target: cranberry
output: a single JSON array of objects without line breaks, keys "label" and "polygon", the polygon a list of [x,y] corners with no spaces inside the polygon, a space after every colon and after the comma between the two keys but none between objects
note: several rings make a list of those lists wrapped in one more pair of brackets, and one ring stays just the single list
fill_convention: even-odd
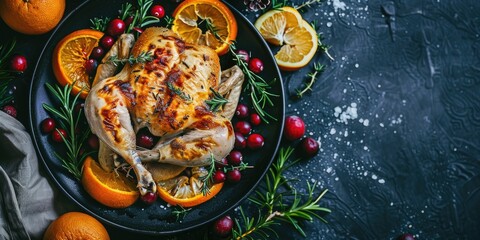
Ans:
[{"label": "cranberry", "polygon": [[235,132],[235,139],[234,148],[237,149],[244,149],[246,147],[247,143],[246,139],[245,138],[241,133]]},{"label": "cranberry", "polygon": [[109,35],[116,37],[120,35],[125,31],[126,27],[126,25],[124,21],[118,18],[111,20],[108,25],[106,30]]},{"label": "cranberry", "polygon": [[55,120],[52,118],[47,118],[43,120],[41,124],[41,129],[43,133],[48,133],[52,132],[55,128],[56,124]]},{"label": "cranberry", "polygon": [[124,21],[125,25],[125,28],[129,28],[130,24],[133,22],[134,18],[133,16],[131,16],[127,17]]},{"label": "cranberry", "polygon": [[136,138],[136,142],[137,146],[150,149],[151,148],[153,147],[154,143],[154,137],[149,132],[143,131],[139,133]]},{"label": "cranberry", "polygon": [[235,131],[240,133],[244,135],[248,135],[251,131],[252,128],[251,127],[250,123],[245,121],[240,121],[235,124],[234,129]]},{"label": "cranberry", "polygon": [[249,63],[250,59],[250,57],[249,53],[245,50],[237,50],[236,53],[242,61],[245,61],[243,62]]},{"label": "cranberry", "polygon": [[91,149],[98,150],[99,148],[99,140],[97,136],[93,134],[91,134],[87,140],[87,142]]},{"label": "cranberry", "polygon": [[97,60],[93,59],[88,59],[85,63],[85,70],[87,74],[91,76],[95,75],[98,64]]},{"label": "cranberry", "polygon": [[113,37],[108,35],[104,35],[100,40],[100,45],[105,49],[103,50],[108,50],[114,45],[115,41]]},{"label": "cranberry", "polygon": [[303,156],[309,158],[310,158],[314,156],[318,153],[319,149],[319,144],[317,141],[310,137],[306,137],[300,142],[299,147]]},{"label": "cranberry", "polygon": [[98,46],[96,47],[94,47],[91,53],[90,57],[94,59],[100,60],[104,57],[105,53],[104,49],[102,47]]},{"label": "cranberry", "polygon": [[264,67],[263,62],[258,58],[252,58],[249,63],[248,66],[251,71],[258,74],[259,73],[263,71]]},{"label": "cranberry", "polygon": [[10,105],[7,105],[3,107],[2,110],[3,111],[14,118],[18,117],[17,116],[17,111],[15,107]]},{"label": "cranberry", "polygon": [[285,122],[284,135],[287,140],[294,141],[301,138],[305,133],[305,125],[304,121],[300,117],[293,115],[291,116],[286,117]]},{"label": "cranberry", "polygon": [[67,134],[65,130],[60,128],[56,128],[52,133],[52,140],[56,142],[60,142],[59,143],[63,142],[62,136],[61,136],[62,134],[65,139],[67,136]]},{"label": "cranberry", "polygon": [[415,240],[414,236],[412,234],[406,233],[404,234],[403,234],[396,239],[400,240]]},{"label": "cranberry", "polygon": [[263,147],[264,143],[264,139],[263,136],[257,133],[253,133],[255,134],[251,134],[247,139],[247,145],[250,149],[254,150]]},{"label": "cranberry", "polygon": [[252,113],[250,116],[250,123],[255,126],[257,126],[261,124],[261,117],[256,113]]},{"label": "cranberry", "polygon": [[249,114],[249,110],[247,106],[244,104],[238,104],[236,109],[235,114],[238,118],[247,118]]},{"label": "cranberry", "polygon": [[144,30],[142,28],[135,27],[132,29],[140,34],[143,33]]},{"label": "cranberry", "polygon": [[236,150],[234,150],[230,152],[230,153],[227,157],[229,164],[236,166],[240,165],[243,159],[243,156],[241,152]]},{"label": "cranberry", "polygon": [[221,161],[217,162],[216,160],[215,165],[215,166],[217,170],[221,169],[226,166],[228,165],[228,161],[227,158],[222,158]]},{"label": "cranberry", "polygon": [[230,216],[227,215],[223,217],[216,220],[213,225],[213,231],[217,236],[222,237],[226,237],[231,234],[231,233],[233,226],[234,223]]},{"label": "cranberry", "polygon": [[213,176],[213,179],[214,183],[218,183],[225,182],[227,178],[226,174],[222,171],[224,170],[219,170],[215,171],[215,172]]},{"label": "cranberry", "polygon": [[227,175],[227,180],[232,183],[236,183],[240,181],[241,179],[241,172],[237,169],[233,169],[233,170],[228,172]]},{"label": "cranberry", "polygon": [[151,7],[150,13],[151,15],[156,17],[159,18],[163,18],[165,15],[165,11],[163,7],[164,6],[159,5],[155,5]]},{"label": "cranberry", "polygon": [[25,71],[27,68],[27,60],[24,56],[20,55],[14,55],[11,59],[10,64],[10,68],[12,71],[21,72]]},{"label": "cranberry", "polygon": [[152,192],[148,192],[142,196],[141,197],[142,202],[148,205],[149,205],[153,204],[156,200],[157,198],[157,194],[156,194]]}]

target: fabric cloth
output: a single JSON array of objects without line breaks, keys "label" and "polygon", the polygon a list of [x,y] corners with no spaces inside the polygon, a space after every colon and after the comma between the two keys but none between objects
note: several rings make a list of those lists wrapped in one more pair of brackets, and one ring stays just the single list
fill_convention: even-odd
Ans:
[{"label": "fabric cloth", "polygon": [[25,127],[18,121],[4,112],[0,111],[0,202],[0,239],[12,240],[41,239],[43,233],[50,223],[65,211],[65,205],[60,202],[63,196],[59,196],[43,172],[43,168],[39,166],[38,160],[29,134],[26,131]]}]

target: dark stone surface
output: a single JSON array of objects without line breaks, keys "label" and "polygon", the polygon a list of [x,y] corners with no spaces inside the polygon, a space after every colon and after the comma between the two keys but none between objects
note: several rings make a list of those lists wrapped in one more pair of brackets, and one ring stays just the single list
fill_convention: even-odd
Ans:
[{"label": "dark stone surface", "polygon": [[[306,181],[317,181],[321,187],[330,189],[322,204],[333,211],[327,217],[328,225],[317,221],[304,223],[308,239],[393,239],[406,232],[412,233],[418,239],[476,239],[480,233],[480,111],[480,18],[478,14],[480,2],[475,0],[457,1],[446,0],[400,1],[367,1],[327,0],[308,9],[303,15],[307,21],[317,21],[324,43],[331,46],[330,52],[336,60],[331,61],[323,54],[317,54],[313,60],[327,66],[313,87],[313,91],[299,100],[287,99],[287,115],[301,115],[307,124],[307,135],[321,141],[321,152],[314,158],[300,163],[289,171],[289,175],[300,180],[293,185],[305,191]],[[26,54],[32,66],[48,36],[17,36],[18,46],[16,52]],[[312,69],[311,65],[296,72],[283,74],[286,91],[290,93],[300,86]],[[25,96],[32,68],[28,69],[19,84],[18,106],[20,119],[26,124],[27,109]],[[292,228],[281,226],[281,239],[293,239],[302,238]],[[259,13],[247,12],[241,0],[229,1],[254,22]],[[10,39],[14,34],[0,22],[1,41]],[[201,229],[177,238],[196,239],[203,234]],[[114,230],[110,230],[114,239],[129,236]],[[68,1],[70,9],[82,1]]]}]

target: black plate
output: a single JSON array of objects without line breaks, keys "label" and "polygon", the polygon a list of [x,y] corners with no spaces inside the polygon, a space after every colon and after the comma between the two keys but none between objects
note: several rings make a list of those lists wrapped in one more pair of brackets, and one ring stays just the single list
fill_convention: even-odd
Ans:
[{"label": "black plate", "polygon": [[[62,166],[54,152],[63,150],[61,146],[52,142],[49,136],[41,133],[40,126],[41,121],[49,116],[42,106],[43,103],[52,104],[53,98],[46,88],[45,83],[56,84],[52,70],[51,63],[52,53],[55,46],[63,37],[75,30],[90,27],[89,19],[96,17],[114,17],[124,1],[112,1],[92,0],[78,7],[63,20],[53,33],[46,45],[37,63],[30,90],[29,111],[33,140],[39,156],[47,170],[60,189],[74,202],[86,211],[105,223],[123,229],[140,233],[159,235],[181,232],[207,223],[220,216],[235,207],[251,193],[268,169],[277,150],[281,137],[283,125],[284,106],[283,89],[280,73],[274,61],[272,54],[267,45],[249,21],[234,8],[230,7],[236,18],[238,26],[237,48],[251,51],[252,55],[263,60],[265,69],[261,76],[268,80],[277,79],[272,84],[271,91],[280,97],[274,98],[275,106],[269,107],[267,111],[279,120],[264,124],[254,130],[265,136],[265,145],[261,150],[252,152],[244,151],[244,160],[255,168],[243,171],[241,183],[234,185],[226,184],[222,190],[214,199],[192,209],[180,223],[171,218],[171,208],[164,208],[168,205],[160,200],[151,206],[146,207],[138,202],[129,208],[117,210],[106,207],[93,200],[84,190],[79,182],[72,177]],[[173,3],[163,2],[167,14],[172,12],[175,6]],[[232,66],[231,60],[223,56],[222,61],[222,68]],[[249,97],[244,95],[241,101],[249,104]],[[165,20],[158,25],[165,25]]]}]

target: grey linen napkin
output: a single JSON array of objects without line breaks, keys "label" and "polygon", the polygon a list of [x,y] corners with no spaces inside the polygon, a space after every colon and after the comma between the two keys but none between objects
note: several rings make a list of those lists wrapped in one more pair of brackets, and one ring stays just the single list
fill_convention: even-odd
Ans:
[{"label": "grey linen napkin", "polygon": [[40,239],[48,225],[61,214],[67,210],[65,206],[63,196],[59,196],[48,180],[44,175],[43,168],[39,166],[38,160],[29,134],[26,131],[23,125],[15,119],[4,112],[0,111],[0,239],[13,240],[36,239]]}]

